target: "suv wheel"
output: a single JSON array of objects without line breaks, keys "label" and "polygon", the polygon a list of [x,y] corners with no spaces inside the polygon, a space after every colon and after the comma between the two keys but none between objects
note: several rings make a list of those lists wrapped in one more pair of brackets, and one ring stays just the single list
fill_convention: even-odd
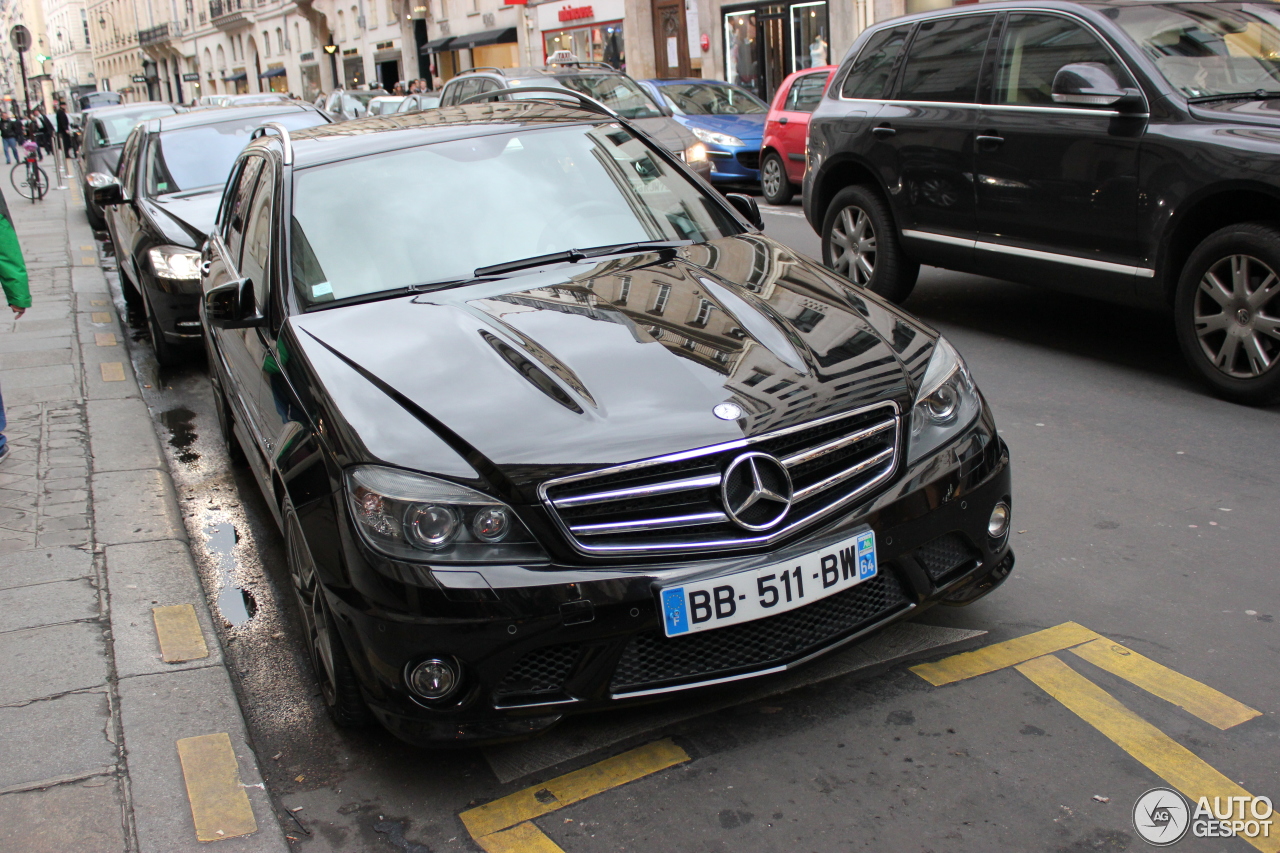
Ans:
[{"label": "suv wheel", "polygon": [[793,194],[793,189],[786,173],[785,166],[780,156],[775,152],[771,152],[764,157],[761,166],[761,184],[763,196],[768,203],[775,205],[784,205],[791,201]]},{"label": "suv wheel", "polygon": [[1175,299],[1175,320],[1178,339],[1187,360],[1206,379],[1221,398],[1247,405],[1267,405],[1280,399],[1280,230],[1268,225],[1247,223],[1229,226],[1210,235],[1196,248],[1182,271]]},{"label": "suv wheel", "polygon": [[863,186],[852,186],[839,192],[826,212],[822,232],[823,261],[826,265],[856,284],[866,288],[896,303],[901,303],[910,295],[918,276],[919,264],[907,258],[901,249],[891,214],[887,206],[873,190]]}]

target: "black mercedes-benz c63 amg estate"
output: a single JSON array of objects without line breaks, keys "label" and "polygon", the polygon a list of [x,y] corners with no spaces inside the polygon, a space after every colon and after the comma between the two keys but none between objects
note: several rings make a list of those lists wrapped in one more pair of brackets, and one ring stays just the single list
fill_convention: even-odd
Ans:
[{"label": "black mercedes-benz c63 amg estate", "polygon": [[786,670],[936,603],[967,604],[999,584],[1011,570],[1009,455],[962,356],[936,332],[891,304],[764,236],[751,199],[719,196],[675,157],[598,103],[561,94],[359,120],[297,132],[266,126],[239,158],[224,193],[215,232],[204,249],[202,317],[225,437],[249,462],[282,528],[309,649],[328,709],[340,725],[379,721],[406,740],[429,743],[514,737],[540,732],[570,714]]}]

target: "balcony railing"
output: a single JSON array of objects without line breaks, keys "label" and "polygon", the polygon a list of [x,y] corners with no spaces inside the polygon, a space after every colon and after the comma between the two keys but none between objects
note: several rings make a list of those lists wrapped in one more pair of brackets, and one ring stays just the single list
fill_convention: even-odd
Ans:
[{"label": "balcony railing", "polygon": [[171,38],[181,38],[183,27],[179,22],[170,22],[145,30],[139,30],[138,35],[139,45],[143,47],[165,41]]}]

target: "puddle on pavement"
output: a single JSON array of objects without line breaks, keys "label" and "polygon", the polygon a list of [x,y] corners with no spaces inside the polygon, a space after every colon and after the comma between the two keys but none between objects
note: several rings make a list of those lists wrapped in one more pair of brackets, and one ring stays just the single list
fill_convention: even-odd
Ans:
[{"label": "puddle on pavement", "polygon": [[197,436],[194,425],[195,412],[182,406],[159,414],[159,420],[170,432],[168,443],[175,449],[177,461],[191,466],[200,459],[200,454],[193,449]]},{"label": "puddle on pavement", "polygon": [[235,526],[229,522],[207,523],[202,530],[207,538],[207,548],[220,574],[220,585],[217,602],[220,613],[233,627],[243,624],[255,615],[258,605],[251,593],[237,584],[233,575],[236,566],[234,551],[238,538]]}]

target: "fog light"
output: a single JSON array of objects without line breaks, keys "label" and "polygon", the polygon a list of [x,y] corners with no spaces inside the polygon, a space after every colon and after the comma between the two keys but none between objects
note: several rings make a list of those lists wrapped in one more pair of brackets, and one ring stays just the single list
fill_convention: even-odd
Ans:
[{"label": "fog light", "polygon": [[440,659],[430,659],[420,663],[411,670],[407,679],[409,686],[413,692],[424,699],[437,700],[447,697],[457,685],[457,674],[451,665]]},{"label": "fog light", "polygon": [[988,522],[988,532],[990,537],[998,539],[1004,536],[1008,529],[1010,517],[1010,508],[1008,504],[1002,501],[994,507]]}]

